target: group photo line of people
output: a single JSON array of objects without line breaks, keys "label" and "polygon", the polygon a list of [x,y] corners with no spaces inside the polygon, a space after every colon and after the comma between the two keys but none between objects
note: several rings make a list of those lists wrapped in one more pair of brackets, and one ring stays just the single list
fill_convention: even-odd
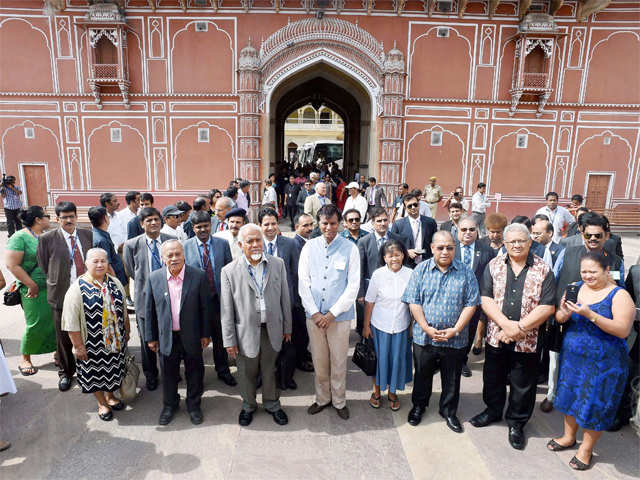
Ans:
[{"label": "group photo line of people", "polygon": [[[559,205],[559,194],[550,191],[536,213],[508,218],[500,212],[486,213],[490,207],[484,183],[478,183],[472,196],[466,199],[460,186],[446,196],[433,176],[423,189],[401,184],[392,203],[374,177],[359,176],[348,182],[334,164],[321,171],[283,171],[266,179],[260,202],[251,201],[249,180],[233,179],[227,187],[156,210],[152,193],[126,192],[124,209],[115,193],[103,193],[87,213],[91,228],[80,227],[77,205],[63,200],[55,206],[55,227],[43,206],[22,207],[20,188],[11,180],[1,187],[10,238],[5,248],[5,267],[16,280],[6,291],[5,305],[21,304],[26,325],[20,345],[19,375],[30,376],[39,373],[31,355],[54,353],[61,393],[71,390],[75,379],[82,392],[94,395],[100,420],[112,421],[131,399],[123,394],[124,385],[140,364],[147,392],[161,388],[162,405],[157,424],[169,425],[180,409],[179,383],[186,384],[186,411],[193,425],[204,422],[205,357],[211,351],[218,380],[240,391],[238,424],[247,428],[258,411],[257,390],[262,392],[262,407],[279,426],[289,422],[280,400],[282,391],[297,389],[296,371],[313,374],[315,396],[306,413],[313,416],[330,407],[340,419],[348,420],[347,378],[350,333],[354,326],[359,338],[356,353],[376,365],[362,374],[371,376],[370,408],[401,409],[399,393],[412,386],[407,423],[418,427],[432,397],[434,374],[440,373],[441,389],[437,410],[450,431],[462,433],[465,427],[458,415],[462,377],[472,376],[469,357],[482,355],[482,399],[486,408],[467,420],[475,429],[506,420],[508,444],[521,451],[526,447],[525,426],[534,413],[538,384],[547,384],[547,395],[538,407],[543,414],[555,409],[565,416],[546,448],[551,452],[576,449],[569,467],[581,471],[590,468],[594,449],[603,432],[620,430],[635,414],[633,379],[638,378],[638,309],[640,298],[640,264],[625,269],[621,237],[612,233],[608,218],[585,207],[583,197],[574,194],[568,207]],[[16,393],[15,383],[0,346],[0,394]],[[140,343],[139,358],[132,359],[129,347],[133,315]],[[439,224],[435,220],[438,207],[447,210],[449,219]],[[0,438],[0,452],[11,444]],[[0,286],[7,285],[0,271]]]}]

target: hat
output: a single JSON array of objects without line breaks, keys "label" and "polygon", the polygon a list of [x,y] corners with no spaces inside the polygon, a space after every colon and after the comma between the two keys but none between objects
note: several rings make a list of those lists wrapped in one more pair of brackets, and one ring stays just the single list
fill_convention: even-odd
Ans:
[{"label": "hat", "polygon": [[431,178],[430,176],[430,181],[434,181],[437,180],[437,177],[433,176]]},{"label": "hat", "polygon": [[246,214],[246,210],[245,210],[241,208],[233,208],[225,215],[225,219],[229,219],[231,217],[239,217],[237,216],[244,217]]},{"label": "hat", "polygon": [[355,182],[350,182],[346,187],[347,189],[356,188],[354,189],[359,189],[360,187],[358,183],[354,181]]},{"label": "hat", "polygon": [[184,212],[180,210],[174,205],[169,205],[165,207],[164,207],[162,211],[162,216],[163,218],[167,216],[178,216],[183,214]]}]

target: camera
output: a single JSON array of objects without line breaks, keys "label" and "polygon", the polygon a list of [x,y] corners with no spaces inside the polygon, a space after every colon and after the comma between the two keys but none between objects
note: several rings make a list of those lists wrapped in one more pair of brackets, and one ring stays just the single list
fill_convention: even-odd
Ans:
[{"label": "camera", "polygon": [[12,175],[8,175],[8,176],[4,173],[3,172],[1,181],[2,183],[2,187],[6,187],[10,186],[14,184],[16,180],[16,177]]}]

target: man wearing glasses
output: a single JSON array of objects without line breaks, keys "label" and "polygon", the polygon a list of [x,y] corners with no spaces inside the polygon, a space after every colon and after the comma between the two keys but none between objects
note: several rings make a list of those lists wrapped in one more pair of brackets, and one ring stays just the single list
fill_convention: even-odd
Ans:
[{"label": "man wearing glasses", "polygon": [[343,237],[351,241],[357,245],[359,239],[368,234],[368,233],[360,228],[362,219],[360,211],[354,208],[345,210],[343,218],[343,224],[344,230],[339,234]]},{"label": "man wearing glasses", "polygon": [[304,188],[300,189],[300,190],[297,196],[296,203],[298,210],[298,214],[304,213],[304,205],[307,197],[314,194],[314,190],[313,185],[311,180],[306,180],[304,183]]},{"label": "man wearing glasses", "polygon": [[437,224],[435,219],[419,214],[419,198],[413,194],[406,194],[403,198],[403,200],[407,216],[396,221],[391,228],[391,232],[399,237],[408,251],[409,258],[407,265],[412,268],[424,260],[428,259],[431,255],[430,245],[432,240],[433,235],[437,230]]},{"label": "man wearing glasses", "polygon": [[521,223],[513,223],[505,228],[505,238],[506,254],[500,254],[491,261],[485,270],[481,290],[482,309],[488,318],[487,327],[487,339],[483,377],[483,399],[487,408],[469,421],[475,427],[483,427],[502,419],[506,400],[506,387],[509,383],[509,402],[505,416],[509,428],[508,439],[513,449],[524,450],[526,442],[523,430],[535,407],[538,361],[537,351],[538,329],[555,311],[555,282],[552,270],[544,260],[531,252],[531,240],[528,228]]},{"label": "man wearing glasses", "polygon": [[415,321],[413,325],[413,349],[415,373],[412,400],[413,406],[408,415],[408,423],[416,427],[420,422],[431,397],[433,376],[439,363],[442,387],[439,405],[439,413],[445,420],[448,427],[458,434],[464,430],[457,417],[461,372],[469,335],[469,323],[480,301],[478,283],[471,269],[455,258],[455,242],[450,232],[439,231],[434,234],[430,249],[433,256],[416,267],[412,274],[401,301],[407,303]]}]

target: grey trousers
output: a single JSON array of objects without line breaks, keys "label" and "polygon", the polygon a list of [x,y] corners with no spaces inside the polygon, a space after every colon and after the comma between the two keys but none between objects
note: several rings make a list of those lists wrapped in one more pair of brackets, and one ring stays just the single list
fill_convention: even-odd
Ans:
[{"label": "grey trousers", "polygon": [[266,328],[261,327],[260,340],[260,349],[258,355],[254,358],[250,358],[243,355],[239,354],[237,359],[238,377],[240,391],[242,399],[242,409],[249,412],[255,411],[258,407],[256,399],[256,388],[258,375],[260,371],[262,375],[262,389],[263,407],[269,412],[274,412],[280,409],[279,395],[280,393],[276,386],[276,379],[275,375],[276,365],[276,361],[278,354],[271,345]]},{"label": "grey trousers", "polygon": [[485,219],[486,214],[484,213],[476,212],[472,212],[471,216],[475,221],[477,224],[479,237],[483,237],[486,236]]}]

